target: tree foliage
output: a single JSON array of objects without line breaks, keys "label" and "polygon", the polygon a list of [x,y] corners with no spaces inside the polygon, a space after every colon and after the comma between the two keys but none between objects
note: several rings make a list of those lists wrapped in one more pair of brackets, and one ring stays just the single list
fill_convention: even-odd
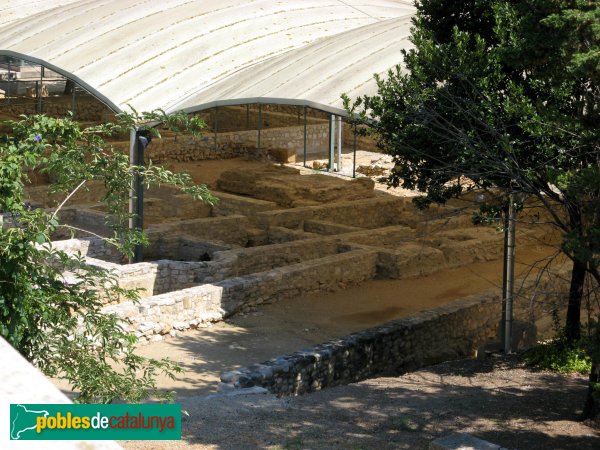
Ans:
[{"label": "tree foliage", "polygon": [[[44,116],[23,117],[21,121],[10,121],[3,124],[11,131],[0,139],[0,210],[4,222],[0,230],[0,335],[47,375],[66,379],[80,392],[78,400],[84,402],[110,402],[118,399],[135,402],[152,395],[169,398],[156,389],[155,377],[160,371],[172,376],[181,369],[168,359],[158,360],[135,356],[136,337],[123,329],[114,315],[103,314],[101,310],[107,299],[122,298],[137,300],[138,291],[120,289],[113,275],[86,264],[83,256],[68,254],[52,245],[52,234],[61,229],[83,232],[60,220],[62,209],[77,191],[86,189],[91,182],[102,183],[105,191],[100,201],[107,207],[106,224],[113,234],[105,238],[108,245],[113,245],[125,255],[130,255],[135,245],[147,241],[143,233],[127,228],[129,194],[135,174],[141,174],[147,185],[168,184],[175,185],[195,199],[211,202],[215,201],[205,185],[193,185],[190,175],[173,173],[156,165],[130,166],[129,157],[108,143],[107,139],[128,132],[133,127],[141,127],[158,136],[158,130],[147,125],[160,122],[179,130],[197,133],[203,124],[182,114],[167,116],[161,111],[150,113],[120,114],[115,122],[84,128],[70,118],[57,119]],[[49,190],[63,199],[53,210],[33,209],[26,202],[30,170],[51,174],[53,181]],[[68,282],[66,272],[75,275]]]},{"label": "tree foliage", "polygon": [[378,94],[357,99],[353,104],[346,96],[346,106],[359,123],[369,122],[380,147],[394,157],[395,167],[386,182],[390,185],[419,190],[424,194],[418,201],[422,207],[432,202],[443,203],[470,189],[487,189],[496,197],[485,213],[504,211],[510,193],[518,193],[544,207],[562,237],[562,250],[573,262],[565,333],[568,340],[577,340],[580,334],[580,310],[586,273],[592,276],[596,288],[600,282],[600,7],[596,0],[473,0],[461,2],[446,0],[418,0],[412,33],[413,49],[404,53],[404,63],[389,72],[387,77],[377,77]]},{"label": "tree foliage", "polygon": [[444,202],[471,188],[493,189],[503,194],[515,191],[534,197],[547,208],[554,224],[563,232],[563,251],[599,282],[600,222],[600,96],[600,9],[595,1],[542,1],[538,0],[453,2],[437,0],[419,1],[412,36],[414,49],[404,53],[404,68],[398,66],[384,78],[377,77],[379,95],[358,99],[352,106],[346,97],[346,106],[363,121],[369,122],[381,148],[393,155],[396,165],[387,182],[423,192],[420,203]]}]

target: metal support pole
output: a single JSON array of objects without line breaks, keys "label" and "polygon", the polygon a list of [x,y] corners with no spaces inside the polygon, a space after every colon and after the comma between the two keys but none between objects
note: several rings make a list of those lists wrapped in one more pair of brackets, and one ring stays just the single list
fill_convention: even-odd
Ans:
[{"label": "metal support pole", "polygon": [[337,157],[337,171],[341,173],[342,167],[342,129],[343,123],[342,118],[340,115],[338,118],[338,136]]},{"label": "metal support pole", "polygon": [[306,167],[307,155],[307,108],[308,107],[304,106],[304,122],[303,143],[303,166]]},{"label": "metal support pole", "polygon": [[512,192],[509,197],[508,220],[507,245],[506,250],[506,277],[505,281],[506,289],[506,305],[504,352],[507,354],[512,352],[512,331],[513,313],[514,287],[514,274],[515,252],[515,218],[516,214],[515,207],[515,197]]},{"label": "metal support pole", "polygon": [[333,173],[334,168],[335,146],[335,124],[336,120],[334,115],[330,115],[329,120],[329,146],[328,171]]},{"label": "metal support pole", "polygon": [[[131,230],[143,231],[144,225],[144,195],[143,176],[136,171],[133,176],[132,185],[130,193],[129,212],[132,215],[129,220],[129,226]],[[148,134],[145,135],[138,130],[134,129],[130,132],[130,164],[133,166],[144,166],[144,153],[145,149],[152,139]],[[134,249],[134,254],[129,263],[136,262],[142,262],[143,258],[143,245],[137,244]]]},{"label": "metal support pole", "polygon": [[[137,222],[135,217],[137,205],[136,199],[136,184],[137,180],[135,175],[130,189],[129,196],[129,206],[128,211],[130,216],[129,219],[129,229],[132,230],[136,229]],[[136,163],[136,140],[137,130],[133,128],[130,132],[130,150],[129,154],[130,166],[134,166]],[[135,255],[129,258],[129,263],[135,262]]]},{"label": "metal support pole", "polygon": [[217,136],[218,130],[218,106],[216,106],[214,112],[214,118],[213,122],[214,134],[214,147],[215,155],[216,155],[218,148],[218,134]]},{"label": "metal support pole", "polygon": [[261,157],[261,139],[262,117],[262,105],[260,102],[259,105],[257,127],[257,158],[260,159]]},{"label": "metal support pole", "polygon": [[37,112],[38,114],[42,114],[43,110],[42,103],[42,91],[43,87],[44,67],[40,65],[40,77],[39,84],[39,86],[37,81],[36,83],[37,105]]},{"label": "metal support pole", "polygon": [[357,135],[355,131],[354,135],[353,150],[353,169],[352,174],[353,172],[353,178],[356,178],[356,162],[357,142]]},{"label": "metal support pole", "polygon": [[506,335],[506,310],[507,288],[507,282],[506,284],[508,269],[508,241],[509,219],[508,208],[506,208],[504,212],[504,223],[503,256],[502,299],[502,305],[500,331],[500,341],[502,346],[504,346]]},{"label": "metal support pole", "polygon": [[250,128],[250,117],[249,108],[249,104],[247,104],[246,107],[246,130],[249,130]]},{"label": "metal support pole", "polygon": [[[143,231],[144,221],[144,195],[143,176],[137,173],[135,179],[136,187],[135,185],[136,197],[136,227],[139,232]],[[140,166],[144,165],[144,154],[145,146],[139,141],[144,138],[136,134],[136,142],[135,146],[136,150],[136,165]],[[143,261],[143,246],[140,244],[136,244],[134,251],[134,261],[138,263]]]},{"label": "metal support pole", "polygon": [[11,76],[12,70],[11,66],[12,58],[8,57],[8,73],[7,92],[8,104],[10,107],[11,101]]},{"label": "metal support pole", "polygon": [[72,110],[73,116],[75,119],[77,115],[76,110],[76,88],[77,90],[76,83],[73,87],[72,94]]}]

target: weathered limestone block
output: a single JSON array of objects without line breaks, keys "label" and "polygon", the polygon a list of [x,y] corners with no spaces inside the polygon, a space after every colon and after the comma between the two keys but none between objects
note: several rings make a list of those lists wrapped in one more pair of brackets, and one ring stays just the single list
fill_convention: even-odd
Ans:
[{"label": "weathered limestone block", "polygon": [[267,153],[275,162],[282,163],[296,163],[296,150],[288,142],[289,148],[274,148],[268,149]]},{"label": "weathered limestone block", "polygon": [[218,189],[235,194],[241,194],[268,201],[274,202],[281,206],[289,207],[299,200],[310,200],[322,203],[327,203],[342,199],[347,200],[374,197],[374,182],[366,178],[360,178],[350,181],[342,180],[324,175],[310,175],[299,177],[299,170],[287,167],[265,165],[264,169],[251,171],[240,169],[235,169],[223,172],[217,182]]}]

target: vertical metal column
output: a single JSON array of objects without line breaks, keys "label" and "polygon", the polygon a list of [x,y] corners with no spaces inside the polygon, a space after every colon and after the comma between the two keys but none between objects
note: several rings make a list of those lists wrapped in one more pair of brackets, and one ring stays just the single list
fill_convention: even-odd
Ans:
[{"label": "vertical metal column", "polygon": [[334,169],[335,144],[335,124],[336,122],[335,115],[330,115],[329,120],[329,154],[328,171],[333,173]]},{"label": "vertical metal column", "polygon": [[72,92],[72,105],[71,109],[73,114],[73,116],[75,119],[77,115],[76,110],[76,92],[77,86],[78,85],[74,84]]},{"label": "vertical metal column", "polygon": [[[144,195],[143,176],[137,173],[135,177],[136,210],[136,229],[143,232],[144,218]],[[140,143],[140,137],[136,132],[135,149],[136,159],[135,164],[139,166],[144,165],[144,154],[145,146]],[[134,249],[134,261],[138,263],[143,261],[143,247],[141,244],[137,244]]]},{"label": "vertical metal column", "polygon": [[504,211],[503,225],[504,229],[503,244],[503,255],[502,300],[501,308],[500,331],[500,341],[504,349],[506,337],[506,311],[507,289],[507,282],[506,284],[508,269],[508,241],[509,219],[508,206]]},{"label": "vertical metal column", "polygon": [[37,81],[36,83],[37,105],[37,112],[38,114],[42,114],[43,110],[42,101],[42,92],[43,86],[44,70],[44,66],[40,66],[40,74],[39,87]]},{"label": "vertical metal column", "polygon": [[259,103],[258,117],[257,124],[257,156],[256,154],[257,159],[261,159],[261,139],[262,117],[262,105],[263,104]]},{"label": "vertical metal column", "polygon": [[250,126],[250,117],[249,108],[249,104],[247,104],[246,107],[246,130],[249,130]]},{"label": "vertical metal column", "polygon": [[508,222],[508,229],[506,253],[506,267],[507,265],[505,284],[506,282],[506,305],[505,330],[504,351],[507,354],[512,352],[512,333],[513,311],[514,289],[514,273],[515,251],[515,220],[516,216],[515,205],[515,196],[512,192],[509,197]]},{"label": "vertical metal column", "polygon": [[[130,189],[129,196],[129,206],[128,211],[130,216],[129,219],[129,229],[132,230],[136,229],[137,222],[135,217],[137,205],[137,203],[135,199],[136,195],[136,179],[134,175]],[[130,166],[134,166],[136,159],[136,140],[137,130],[133,127],[130,132],[130,150],[129,154]],[[135,262],[135,255],[129,258],[129,263]]]},{"label": "vertical metal column", "polygon": [[[143,232],[144,224],[144,177],[136,170],[133,181],[133,189],[135,198],[135,202],[132,206],[135,208],[134,224],[135,229],[140,232]],[[151,141],[151,137],[147,131],[142,131],[136,130],[134,134],[133,154],[134,158],[134,165],[139,166],[144,166],[145,162],[144,153],[146,148]],[[143,245],[137,244],[134,249],[133,262],[143,262]]]},{"label": "vertical metal column", "polygon": [[356,161],[357,143],[357,135],[355,131],[354,133],[353,152],[353,178],[356,178]]},{"label": "vertical metal column", "polygon": [[303,143],[303,166],[306,167],[307,155],[307,108],[308,107],[304,106],[304,122]]},{"label": "vertical metal column", "polygon": [[343,123],[342,118],[340,115],[338,118],[338,136],[337,157],[337,171],[341,173],[342,167],[342,129]]},{"label": "vertical metal column", "polygon": [[214,149],[216,155],[218,148],[218,134],[217,136],[218,130],[218,106],[216,106],[214,112],[213,129],[214,127]]},{"label": "vertical metal column", "polygon": [[8,103],[9,107],[11,103],[11,80],[12,66],[11,61],[12,63],[12,58],[8,57],[8,74],[7,93]]}]

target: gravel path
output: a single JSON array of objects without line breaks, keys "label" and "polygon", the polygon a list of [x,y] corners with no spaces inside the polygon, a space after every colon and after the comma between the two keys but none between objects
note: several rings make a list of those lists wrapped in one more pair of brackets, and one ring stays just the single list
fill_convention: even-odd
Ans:
[{"label": "gravel path", "polygon": [[193,397],[183,400],[183,408],[189,412],[189,417],[184,416],[182,441],[166,442],[122,442],[126,449],[325,449],[425,449],[431,440],[458,431],[464,431],[510,449],[600,449],[600,433],[576,420],[586,394],[586,378],[581,376],[568,376],[536,371],[524,367],[518,358],[491,357],[484,360],[467,360],[441,364],[395,378],[380,378],[321,391],[305,396],[279,399],[270,395]]}]

